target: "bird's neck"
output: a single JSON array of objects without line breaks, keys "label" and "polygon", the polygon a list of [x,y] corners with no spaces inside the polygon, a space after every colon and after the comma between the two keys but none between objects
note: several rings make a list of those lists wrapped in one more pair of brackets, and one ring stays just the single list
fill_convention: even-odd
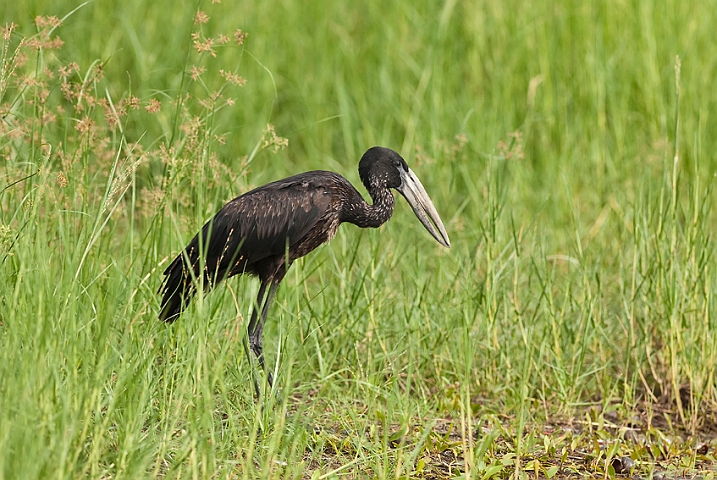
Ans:
[{"label": "bird's neck", "polygon": [[393,194],[388,188],[370,188],[369,193],[373,201],[372,205],[368,204],[357,192],[358,197],[356,202],[352,202],[350,210],[344,218],[348,222],[363,228],[376,228],[380,226],[390,219],[393,212],[395,201]]}]

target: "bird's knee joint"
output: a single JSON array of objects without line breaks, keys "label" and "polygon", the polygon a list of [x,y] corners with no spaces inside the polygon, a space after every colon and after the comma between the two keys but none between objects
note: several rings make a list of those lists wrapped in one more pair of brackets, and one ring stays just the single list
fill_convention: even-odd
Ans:
[{"label": "bird's knee joint", "polygon": [[257,357],[261,357],[263,349],[261,340],[259,340],[250,337],[250,347],[253,352]]}]

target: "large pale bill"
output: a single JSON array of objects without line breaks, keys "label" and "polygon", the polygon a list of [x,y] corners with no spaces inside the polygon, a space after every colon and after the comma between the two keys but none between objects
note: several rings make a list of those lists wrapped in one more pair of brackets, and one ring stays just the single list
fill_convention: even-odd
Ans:
[{"label": "large pale bill", "polygon": [[406,199],[412,208],[417,217],[433,237],[442,245],[446,247],[450,247],[450,242],[446,230],[433,203],[419,180],[410,168],[407,170],[399,169],[402,180],[401,186],[397,189]]}]

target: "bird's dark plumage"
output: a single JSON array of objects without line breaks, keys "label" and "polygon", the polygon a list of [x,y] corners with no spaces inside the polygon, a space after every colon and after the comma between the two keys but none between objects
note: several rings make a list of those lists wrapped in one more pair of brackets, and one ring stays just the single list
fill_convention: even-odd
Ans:
[{"label": "bird's dark plumage", "polygon": [[[290,261],[304,255],[332,237],[338,226],[336,211],[339,206],[330,199],[349,184],[343,178],[330,172],[316,171],[298,175],[262,186],[230,201],[209,221],[165,271],[166,279],[160,319],[171,322],[177,318],[194,292],[194,285],[199,281],[207,290],[226,278],[242,273],[256,274],[264,283],[282,272],[288,245]],[[200,278],[201,256],[204,260],[203,273]]]},{"label": "bird's dark plumage", "polygon": [[[163,297],[159,318],[170,323],[178,318],[198,287],[207,291],[231,276],[246,273],[260,277],[261,287],[249,326],[250,344],[263,367],[261,333],[270,303],[291,262],[307,254],[334,236],[340,223],[349,222],[363,228],[380,226],[392,216],[395,199],[389,188],[395,188],[404,195],[423,224],[440,244],[449,246],[448,236],[436,211],[422,186],[400,155],[389,149],[375,146],[366,152],[359,163],[359,173],[362,181],[372,198],[373,204],[369,205],[352,185],[341,175],[325,171],[307,172],[261,186],[230,201],[211,219],[164,271],[165,279],[160,291]],[[268,297],[264,298],[269,285]]]}]

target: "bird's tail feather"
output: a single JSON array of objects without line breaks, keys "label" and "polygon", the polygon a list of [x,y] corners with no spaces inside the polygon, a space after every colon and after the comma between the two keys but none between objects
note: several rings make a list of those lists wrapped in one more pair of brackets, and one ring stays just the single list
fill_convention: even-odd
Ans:
[{"label": "bird's tail feather", "polygon": [[159,319],[167,323],[171,323],[178,319],[182,312],[189,302],[196,290],[192,280],[192,277],[185,265],[181,254],[170,265],[165,272],[165,280],[160,290],[163,295]]},{"label": "bird's tail feather", "polygon": [[[159,293],[163,295],[159,319],[169,323],[176,321],[198,289],[207,292],[227,277],[233,275],[229,268],[237,268],[243,265],[239,260],[239,247],[242,241],[235,245],[231,245],[233,229],[225,230],[213,220],[204,225],[202,230],[172,262],[164,272],[165,278]],[[200,243],[204,243],[203,249]]]}]

